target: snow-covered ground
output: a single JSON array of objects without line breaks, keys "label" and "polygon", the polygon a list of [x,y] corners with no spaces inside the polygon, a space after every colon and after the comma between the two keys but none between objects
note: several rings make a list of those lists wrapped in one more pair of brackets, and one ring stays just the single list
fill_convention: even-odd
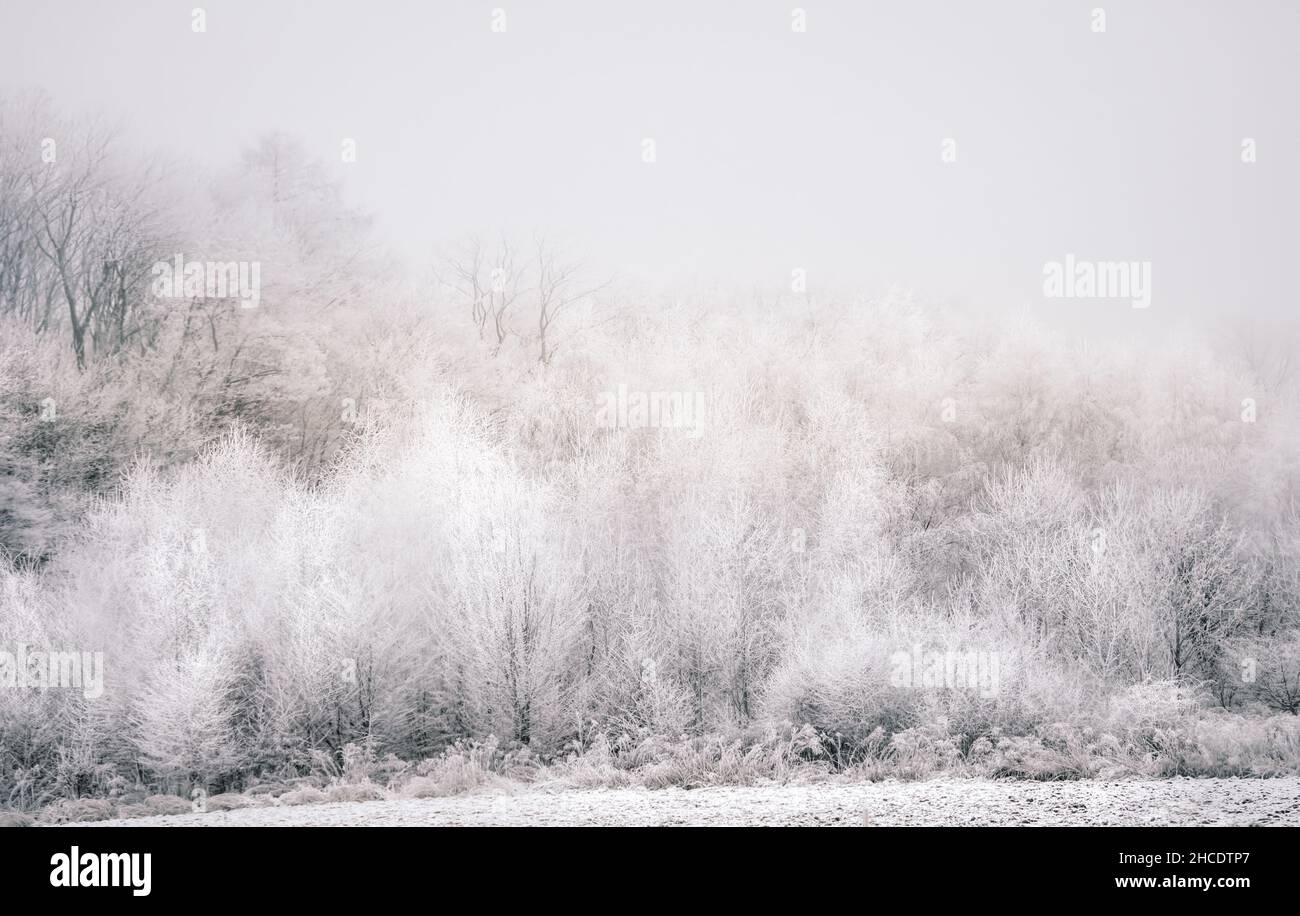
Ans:
[{"label": "snow-covered ground", "polygon": [[347,826],[626,825],[630,826],[745,825],[899,826],[964,825],[1300,825],[1300,778],[1277,779],[1183,779],[1113,782],[1033,782],[948,779],[908,783],[786,785],[655,790],[635,789],[556,790],[525,788],[512,792],[484,792],[448,798],[253,808],[227,812],[107,821],[82,826]]}]

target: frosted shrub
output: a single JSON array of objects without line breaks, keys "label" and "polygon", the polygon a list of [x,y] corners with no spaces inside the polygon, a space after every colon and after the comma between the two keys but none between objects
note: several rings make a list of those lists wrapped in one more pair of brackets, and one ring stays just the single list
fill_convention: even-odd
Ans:
[{"label": "frosted shrub", "polygon": [[623,651],[612,653],[607,662],[603,679],[591,685],[592,692],[599,691],[599,697],[595,699],[604,715],[608,730],[614,734],[679,736],[685,734],[690,725],[694,711],[692,699],[688,692],[656,658],[665,652],[643,633],[624,634]]},{"label": "frosted shrub", "polygon": [[136,700],[134,716],[136,727],[134,742],[147,765],[165,777],[182,781],[198,776],[204,781],[220,774],[235,764],[234,729],[228,695],[231,682],[228,659],[216,652],[195,651],[175,660],[161,660],[147,677]]},{"label": "frosted shrub", "polygon": [[381,766],[377,756],[375,742],[372,738],[359,742],[350,743],[344,746],[342,753],[343,760],[342,771],[338,776],[343,783],[357,784],[370,782]]},{"label": "frosted shrub", "polygon": [[309,786],[283,793],[278,800],[280,804],[286,806],[295,806],[315,804],[321,804],[330,800],[321,790]]},{"label": "frosted shrub", "polygon": [[44,808],[40,814],[40,821],[47,824],[57,824],[109,820],[117,815],[117,808],[107,800],[86,798],[88,799],[65,799]]},{"label": "frosted shrub", "polygon": [[405,796],[414,798],[433,797],[457,794],[489,784],[494,781],[494,768],[502,763],[495,737],[491,737],[485,742],[458,743],[444,752],[442,756],[421,763],[415,770],[415,775],[402,784],[399,791]]},{"label": "frosted shrub", "polygon": [[1296,772],[1296,761],[1300,755],[1300,718],[1271,716],[1238,716],[1220,712],[1196,721],[1192,726],[1195,752],[1187,755],[1180,768],[1187,775],[1214,775],[1269,776],[1291,775]]},{"label": "frosted shrub", "polygon": [[254,806],[258,803],[253,798],[236,793],[223,793],[207,797],[205,804],[208,811],[217,812],[238,810]]},{"label": "frosted shrub", "polygon": [[1295,715],[1300,714],[1300,630],[1272,635],[1267,638],[1248,640],[1232,647],[1232,677],[1240,681],[1246,695],[1269,708]]},{"label": "frosted shrub", "polygon": [[1161,726],[1185,723],[1194,717],[1205,701],[1203,692],[1194,686],[1170,680],[1160,680],[1131,685],[1111,697],[1107,722],[1110,728],[1129,733],[1140,734]]},{"label": "frosted shrub", "polygon": [[902,730],[893,735],[889,741],[887,759],[892,764],[891,771],[906,778],[921,778],[953,767],[960,759],[959,740],[950,732],[948,720],[941,718],[934,721]]},{"label": "frosted shrub", "polygon": [[[81,717],[79,696],[69,691],[43,691],[6,686],[0,689],[0,797],[28,806],[63,788],[57,784],[60,762],[69,756],[83,759],[88,750],[96,759],[89,762],[91,768],[104,748],[88,743],[84,729],[78,737],[76,749],[63,746],[75,736],[73,726]],[[40,647],[60,644],[75,645],[50,592],[44,588],[38,574],[13,568],[0,558],[0,649],[15,653],[19,646]]]},{"label": "frosted shrub", "polygon": [[856,746],[879,727],[890,734],[907,728],[916,720],[918,695],[893,683],[890,657],[899,644],[854,626],[847,626],[834,633],[809,634],[789,649],[786,658],[770,679],[766,700],[771,716],[815,727],[818,731]]},{"label": "frosted shrub", "polygon": [[173,815],[189,813],[193,810],[191,802],[174,795],[155,794],[148,797],[142,802],[141,806],[149,815]]},{"label": "frosted shrub", "polygon": [[330,786],[326,791],[329,802],[333,803],[348,802],[352,803],[383,800],[387,797],[382,789],[375,785],[365,784],[345,784]]}]

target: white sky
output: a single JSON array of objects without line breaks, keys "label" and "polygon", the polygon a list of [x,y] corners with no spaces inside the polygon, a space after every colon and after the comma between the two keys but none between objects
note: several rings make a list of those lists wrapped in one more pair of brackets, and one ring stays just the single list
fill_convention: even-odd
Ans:
[{"label": "white sky", "polygon": [[[564,235],[597,264],[631,278],[696,279],[776,287],[805,267],[812,290],[851,286],[874,292],[896,282],[931,297],[1019,307],[1093,331],[1125,334],[1166,330],[1189,316],[1292,316],[1300,195],[1300,3],[1262,0],[899,2],[806,2],[808,33],[790,31],[791,2],[528,0],[372,2],[219,0],[206,3],[207,34],[191,32],[192,0],[2,0],[0,88],[45,88],[63,109],[120,116],[146,144],[221,166],[268,128],[294,133],[323,158],[338,163],[341,138],[357,140],[359,162],[343,166],[349,198],[378,215],[380,232],[413,256],[471,231],[546,229]],[[1043,299],[1042,264],[1069,252],[1086,259],[1152,261],[1153,305],[1143,312],[1118,301]],[[1258,163],[1240,162],[1242,137],[1257,139]],[[957,163],[939,160],[944,137],[957,140]],[[1091,32],[1092,7],[1106,9],[1106,33]],[[641,162],[641,140],[656,140],[658,162]],[[492,9],[508,14],[505,34],[491,32]]]}]

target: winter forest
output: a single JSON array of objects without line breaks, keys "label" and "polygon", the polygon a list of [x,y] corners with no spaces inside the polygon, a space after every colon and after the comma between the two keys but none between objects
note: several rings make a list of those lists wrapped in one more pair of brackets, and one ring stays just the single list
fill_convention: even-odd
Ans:
[{"label": "winter forest", "polygon": [[[250,804],[271,786],[307,800],[452,794],[493,779],[650,788],[838,776],[920,778],[941,773],[1042,779],[1295,774],[1300,767],[1300,381],[1288,341],[1244,321],[1198,338],[1082,344],[1023,315],[975,317],[900,291],[875,298],[686,287],[647,291],[592,269],[575,249],[542,233],[464,238],[409,270],[372,237],[368,215],[348,204],[332,168],[288,134],[270,134],[211,174],[123,142],[106,122],[71,117],[41,93],[8,93],[0,105],[0,649],[0,808],[67,811],[78,820],[189,808],[195,792]],[[96,659],[67,690],[68,659]]]}]

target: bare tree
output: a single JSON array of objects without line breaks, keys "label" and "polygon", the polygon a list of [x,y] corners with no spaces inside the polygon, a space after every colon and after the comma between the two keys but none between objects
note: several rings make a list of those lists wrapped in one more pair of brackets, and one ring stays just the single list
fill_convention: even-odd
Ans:
[{"label": "bare tree", "polygon": [[585,280],[584,265],[579,261],[565,259],[561,252],[542,235],[535,240],[537,281],[536,292],[538,362],[547,366],[560,346],[555,327],[556,322],[576,304],[599,292],[611,284],[612,278],[592,285]]},{"label": "bare tree", "polygon": [[[498,355],[511,334],[536,345],[539,364],[548,365],[560,346],[557,322],[577,304],[607,287],[613,280],[589,283],[582,261],[565,257],[560,248],[541,234],[534,238],[532,251],[527,259],[521,257],[518,250],[503,234],[492,251],[488,251],[478,239],[471,239],[462,245],[459,251],[434,265],[435,278],[468,303],[471,317],[481,339],[491,343],[493,356]],[[514,317],[527,304],[535,310],[536,337],[515,328]]]},{"label": "bare tree", "polygon": [[[162,175],[154,163],[125,168],[114,153],[115,133],[99,124],[69,125],[59,121],[39,98],[7,121],[0,121],[0,154],[4,167],[0,179],[0,311],[25,321],[41,332],[66,327],[79,368],[86,365],[90,354],[112,352],[122,347],[139,329],[133,323],[164,233],[155,191]],[[61,137],[45,162],[37,136],[46,130]]]},{"label": "bare tree", "polygon": [[472,239],[461,246],[461,250],[435,267],[435,277],[468,301],[472,320],[482,341],[491,338],[493,357],[497,355],[512,332],[511,317],[516,305],[526,291],[527,269],[509,240],[502,235],[493,252],[487,252],[479,239]]}]

